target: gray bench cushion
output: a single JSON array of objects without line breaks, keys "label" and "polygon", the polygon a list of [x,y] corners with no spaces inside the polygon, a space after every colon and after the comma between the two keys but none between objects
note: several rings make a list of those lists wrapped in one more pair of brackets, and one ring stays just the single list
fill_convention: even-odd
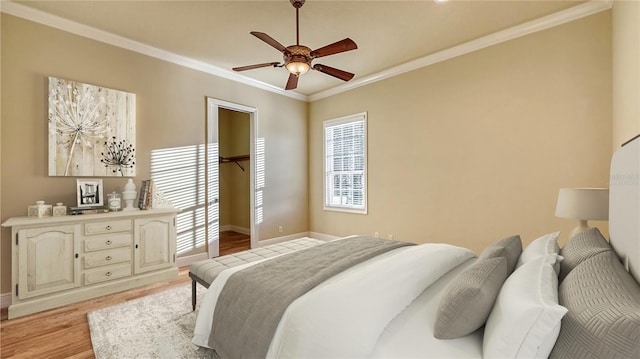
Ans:
[{"label": "gray bench cushion", "polygon": [[303,249],[315,246],[327,242],[320,240],[306,237],[289,241],[274,244],[249,250],[214,258],[196,262],[190,265],[190,274],[210,285],[220,272],[226,269],[252,262]]}]

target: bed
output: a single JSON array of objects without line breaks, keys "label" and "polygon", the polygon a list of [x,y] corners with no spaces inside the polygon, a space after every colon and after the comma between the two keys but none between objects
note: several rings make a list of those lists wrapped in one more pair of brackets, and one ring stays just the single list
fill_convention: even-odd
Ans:
[{"label": "bed", "polygon": [[[395,358],[640,358],[640,229],[640,139],[636,138],[617,151],[612,158],[610,189],[610,242],[595,228],[575,236],[561,249],[557,245],[558,232],[543,234],[524,249],[518,235],[498,240],[477,256],[467,249],[444,244],[400,245],[384,243],[373,238],[349,237],[282,255],[236,266],[220,272],[210,284],[198,313],[193,341],[195,345],[213,348],[220,358],[354,358],[358,357]],[[358,254],[358,260],[333,257],[332,251],[345,252],[346,247],[360,247],[369,245],[371,254]],[[330,261],[350,264],[324,278],[317,278]],[[303,283],[300,293],[289,294],[288,275],[294,283]],[[282,272],[268,283],[273,268]],[[300,273],[307,263],[311,269],[308,276]]]}]

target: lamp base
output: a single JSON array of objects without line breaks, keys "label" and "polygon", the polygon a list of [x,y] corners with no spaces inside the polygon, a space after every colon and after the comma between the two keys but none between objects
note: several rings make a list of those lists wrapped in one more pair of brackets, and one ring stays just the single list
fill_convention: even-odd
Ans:
[{"label": "lamp base", "polygon": [[569,235],[569,239],[573,238],[574,236],[587,230],[591,228],[587,225],[587,220],[580,220],[579,223],[579,225],[577,226],[571,231]]}]

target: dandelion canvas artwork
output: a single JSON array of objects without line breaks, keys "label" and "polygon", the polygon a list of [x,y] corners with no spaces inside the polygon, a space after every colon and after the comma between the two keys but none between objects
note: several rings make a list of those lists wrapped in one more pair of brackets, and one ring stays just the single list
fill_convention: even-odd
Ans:
[{"label": "dandelion canvas artwork", "polygon": [[49,106],[48,115],[49,137],[49,176],[135,176],[135,112],[135,94],[53,77],[49,77]]}]

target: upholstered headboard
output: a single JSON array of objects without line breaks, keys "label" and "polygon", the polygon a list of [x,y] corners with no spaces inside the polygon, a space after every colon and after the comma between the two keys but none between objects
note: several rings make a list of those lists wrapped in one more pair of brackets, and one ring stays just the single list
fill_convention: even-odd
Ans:
[{"label": "upholstered headboard", "polygon": [[609,224],[610,242],[615,251],[633,276],[640,284],[640,135],[624,145],[614,153],[611,164],[610,181]]},{"label": "upholstered headboard", "polygon": [[[578,358],[640,358],[640,262],[640,136],[626,144],[614,154],[611,164],[609,214],[610,246],[597,229],[585,231],[575,236],[562,248],[561,253],[565,259],[561,264],[561,276],[563,272],[563,263],[568,262],[574,266],[564,266],[566,273],[558,289],[559,303],[568,310],[561,323],[560,333],[550,356],[551,359]],[[618,259],[622,260],[630,274],[623,267]]]}]

